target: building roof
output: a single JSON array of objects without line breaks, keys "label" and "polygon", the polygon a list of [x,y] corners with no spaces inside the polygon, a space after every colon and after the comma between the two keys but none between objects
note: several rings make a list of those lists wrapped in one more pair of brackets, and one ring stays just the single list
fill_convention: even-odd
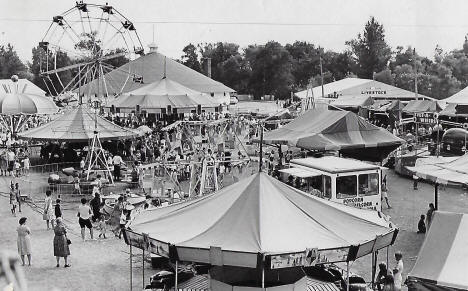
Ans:
[{"label": "building roof", "polygon": [[[374,80],[357,78],[346,78],[341,80],[335,81],[324,85],[324,98],[340,98],[340,96],[349,96],[364,95],[379,99],[403,99],[408,100],[415,99],[415,93],[410,91],[406,90]],[[322,86],[313,87],[313,93],[315,98],[319,98],[322,97]],[[295,93],[300,98],[306,98],[306,96],[311,97],[311,91],[308,96],[306,90]],[[418,93],[418,98],[428,99],[432,100],[433,98],[419,94]]]},{"label": "building roof", "polygon": [[299,165],[316,169],[326,172],[331,173],[339,173],[346,172],[355,171],[376,170],[380,168],[379,166],[355,160],[348,159],[332,156],[324,156],[326,157],[316,158],[312,157],[300,159],[295,159],[291,160],[291,164]]},{"label": "building roof", "polygon": [[461,90],[453,95],[442,100],[440,101],[444,101],[447,103],[462,104],[467,105],[468,103],[468,87],[465,87],[465,88]]},{"label": "building roof", "polygon": [[34,94],[38,95],[45,96],[46,92],[30,81],[26,79],[20,79],[19,78],[17,82],[14,82],[10,79],[0,79],[0,90],[1,92],[12,93],[17,93],[15,92],[22,93]]},{"label": "building roof", "polygon": [[403,112],[408,113],[421,113],[434,112],[438,112],[442,110],[440,106],[437,101],[427,100],[411,100],[402,110]]},{"label": "building roof", "polygon": [[[165,76],[195,91],[206,93],[234,92],[234,90],[217,81],[214,80],[184,65],[157,52],[151,52],[132,61],[104,75],[106,81],[107,91],[109,95],[124,93],[132,91],[153,82],[161,80]],[[99,88],[100,95],[106,93],[102,80],[98,89],[98,81],[95,80],[81,87],[81,93],[88,94],[92,95],[97,94]],[[142,83],[135,80],[139,77],[142,77]]]}]

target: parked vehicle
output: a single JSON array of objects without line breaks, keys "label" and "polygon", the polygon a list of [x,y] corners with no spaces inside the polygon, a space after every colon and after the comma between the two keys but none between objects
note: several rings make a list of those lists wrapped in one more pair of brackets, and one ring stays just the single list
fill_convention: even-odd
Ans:
[{"label": "parked vehicle", "polygon": [[442,141],[441,154],[448,156],[460,156],[466,154],[466,147],[468,139],[468,131],[464,129],[460,128],[453,128],[447,130],[442,137]]}]

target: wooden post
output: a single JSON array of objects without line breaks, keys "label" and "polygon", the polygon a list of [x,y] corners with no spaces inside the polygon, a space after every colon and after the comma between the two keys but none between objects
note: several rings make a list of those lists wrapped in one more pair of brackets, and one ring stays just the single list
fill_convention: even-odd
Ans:
[{"label": "wooden post", "polygon": [[176,259],[175,266],[175,280],[174,291],[178,291],[178,262]]},{"label": "wooden post", "polygon": [[143,247],[142,258],[142,277],[143,291],[145,288],[145,251]]},{"label": "wooden post", "polygon": [[434,196],[435,204],[434,202],[435,210],[438,210],[438,188],[439,184],[437,183],[435,183],[434,188]]},{"label": "wooden post", "polygon": [[260,127],[260,143],[259,164],[259,172],[263,171],[262,170],[263,162],[263,124],[260,123],[259,125]]},{"label": "wooden post", "polygon": [[347,291],[349,291],[349,261],[347,261],[347,279],[346,277],[347,283]]}]

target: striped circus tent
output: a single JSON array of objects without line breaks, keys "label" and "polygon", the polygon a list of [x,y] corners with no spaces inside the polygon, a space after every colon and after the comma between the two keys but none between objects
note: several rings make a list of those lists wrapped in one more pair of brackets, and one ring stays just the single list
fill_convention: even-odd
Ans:
[{"label": "striped circus tent", "polygon": [[443,291],[456,290],[468,290],[468,278],[467,274],[468,258],[468,214],[453,213],[437,211],[434,215],[430,228],[419,254],[415,264],[408,276],[408,290],[434,291],[445,290]]}]

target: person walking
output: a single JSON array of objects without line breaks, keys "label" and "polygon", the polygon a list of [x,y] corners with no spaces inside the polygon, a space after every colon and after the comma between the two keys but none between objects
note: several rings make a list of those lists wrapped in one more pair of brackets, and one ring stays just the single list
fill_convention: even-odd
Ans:
[{"label": "person walking", "polygon": [[402,257],[403,257],[401,252],[396,252],[394,256],[395,256],[396,264],[393,270],[394,283],[395,291],[400,291],[402,287],[403,279],[402,275],[404,268]]},{"label": "person walking", "polygon": [[386,178],[382,183],[382,187],[381,191],[382,195],[381,198],[382,196],[381,203],[383,207],[383,202],[386,202],[388,209],[390,209],[392,208],[389,203],[388,194],[388,190],[386,182]]},{"label": "person walking", "polygon": [[56,199],[56,204],[54,210],[54,212],[56,219],[60,217],[62,217],[62,212],[60,202],[61,204],[61,199],[57,198],[59,199]]},{"label": "person walking", "polygon": [[17,243],[18,253],[21,258],[23,267],[25,264],[25,256],[27,256],[28,260],[28,265],[31,266],[31,247],[30,236],[31,232],[29,228],[26,224],[27,218],[22,216],[19,220],[19,225],[17,228],[17,235],[18,233]]},{"label": "person walking", "polygon": [[123,161],[121,157],[117,154],[115,155],[114,155],[113,159],[114,173],[114,177],[115,181],[120,181],[121,173],[121,166],[123,163]]},{"label": "person walking", "polygon": [[13,182],[12,182],[10,186],[10,196],[11,212],[14,217],[16,217],[16,215],[17,201],[15,192]]},{"label": "person walking", "polygon": [[68,256],[70,256],[69,243],[71,243],[68,239],[66,233],[67,235],[67,231],[60,216],[58,219],[57,217],[56,225],[54,229],[54,237],[53,241],[54,255],[56,258],[57,263],[56,267],[60,267],[59,263],[60,257],[64,258],[65,263],[64,267],[66,268],[71,266],[68,263]]},{"label": "person walking", "polygon": [[[52,191],[48,190],[46,192],[46,197],[44,203],[43,216],[43,220],[47,221],[46,222],[47,228],[48,231],[50,228],[49,222],[50,222],[52,218],[52,201],[51,192]],[[54,227],[53,224],[52,227]]]},{"label": "person walking", "polygon": [[79,218],[79,223],[81,230],[81,232],[82,240],[85,241],[85,228],[89,228],[91,240],[94,240],[93,235],[93,227],[91,221],[92,210],[91,209],[88,205],[86,205],[87,201],[86,197],[81,199],[81,204],[78,209],[78,213],[77,215]]},{"label": "person walking", "polygon": [[93,222],[100,221],[101,215],[100,209],[102,204],[102,201],[99,192],[95,192],[94,194],[94,198],[90,201],[90,206],[92,210],[93,214],[92,219]]},{"label": "person walking", "polygon": [[19,213],[23,212],[21,210],[21,193],[19,187],[19,183],[15,183],[14,193],[16,197],[16,199],[18,206],[18,211]]}]

